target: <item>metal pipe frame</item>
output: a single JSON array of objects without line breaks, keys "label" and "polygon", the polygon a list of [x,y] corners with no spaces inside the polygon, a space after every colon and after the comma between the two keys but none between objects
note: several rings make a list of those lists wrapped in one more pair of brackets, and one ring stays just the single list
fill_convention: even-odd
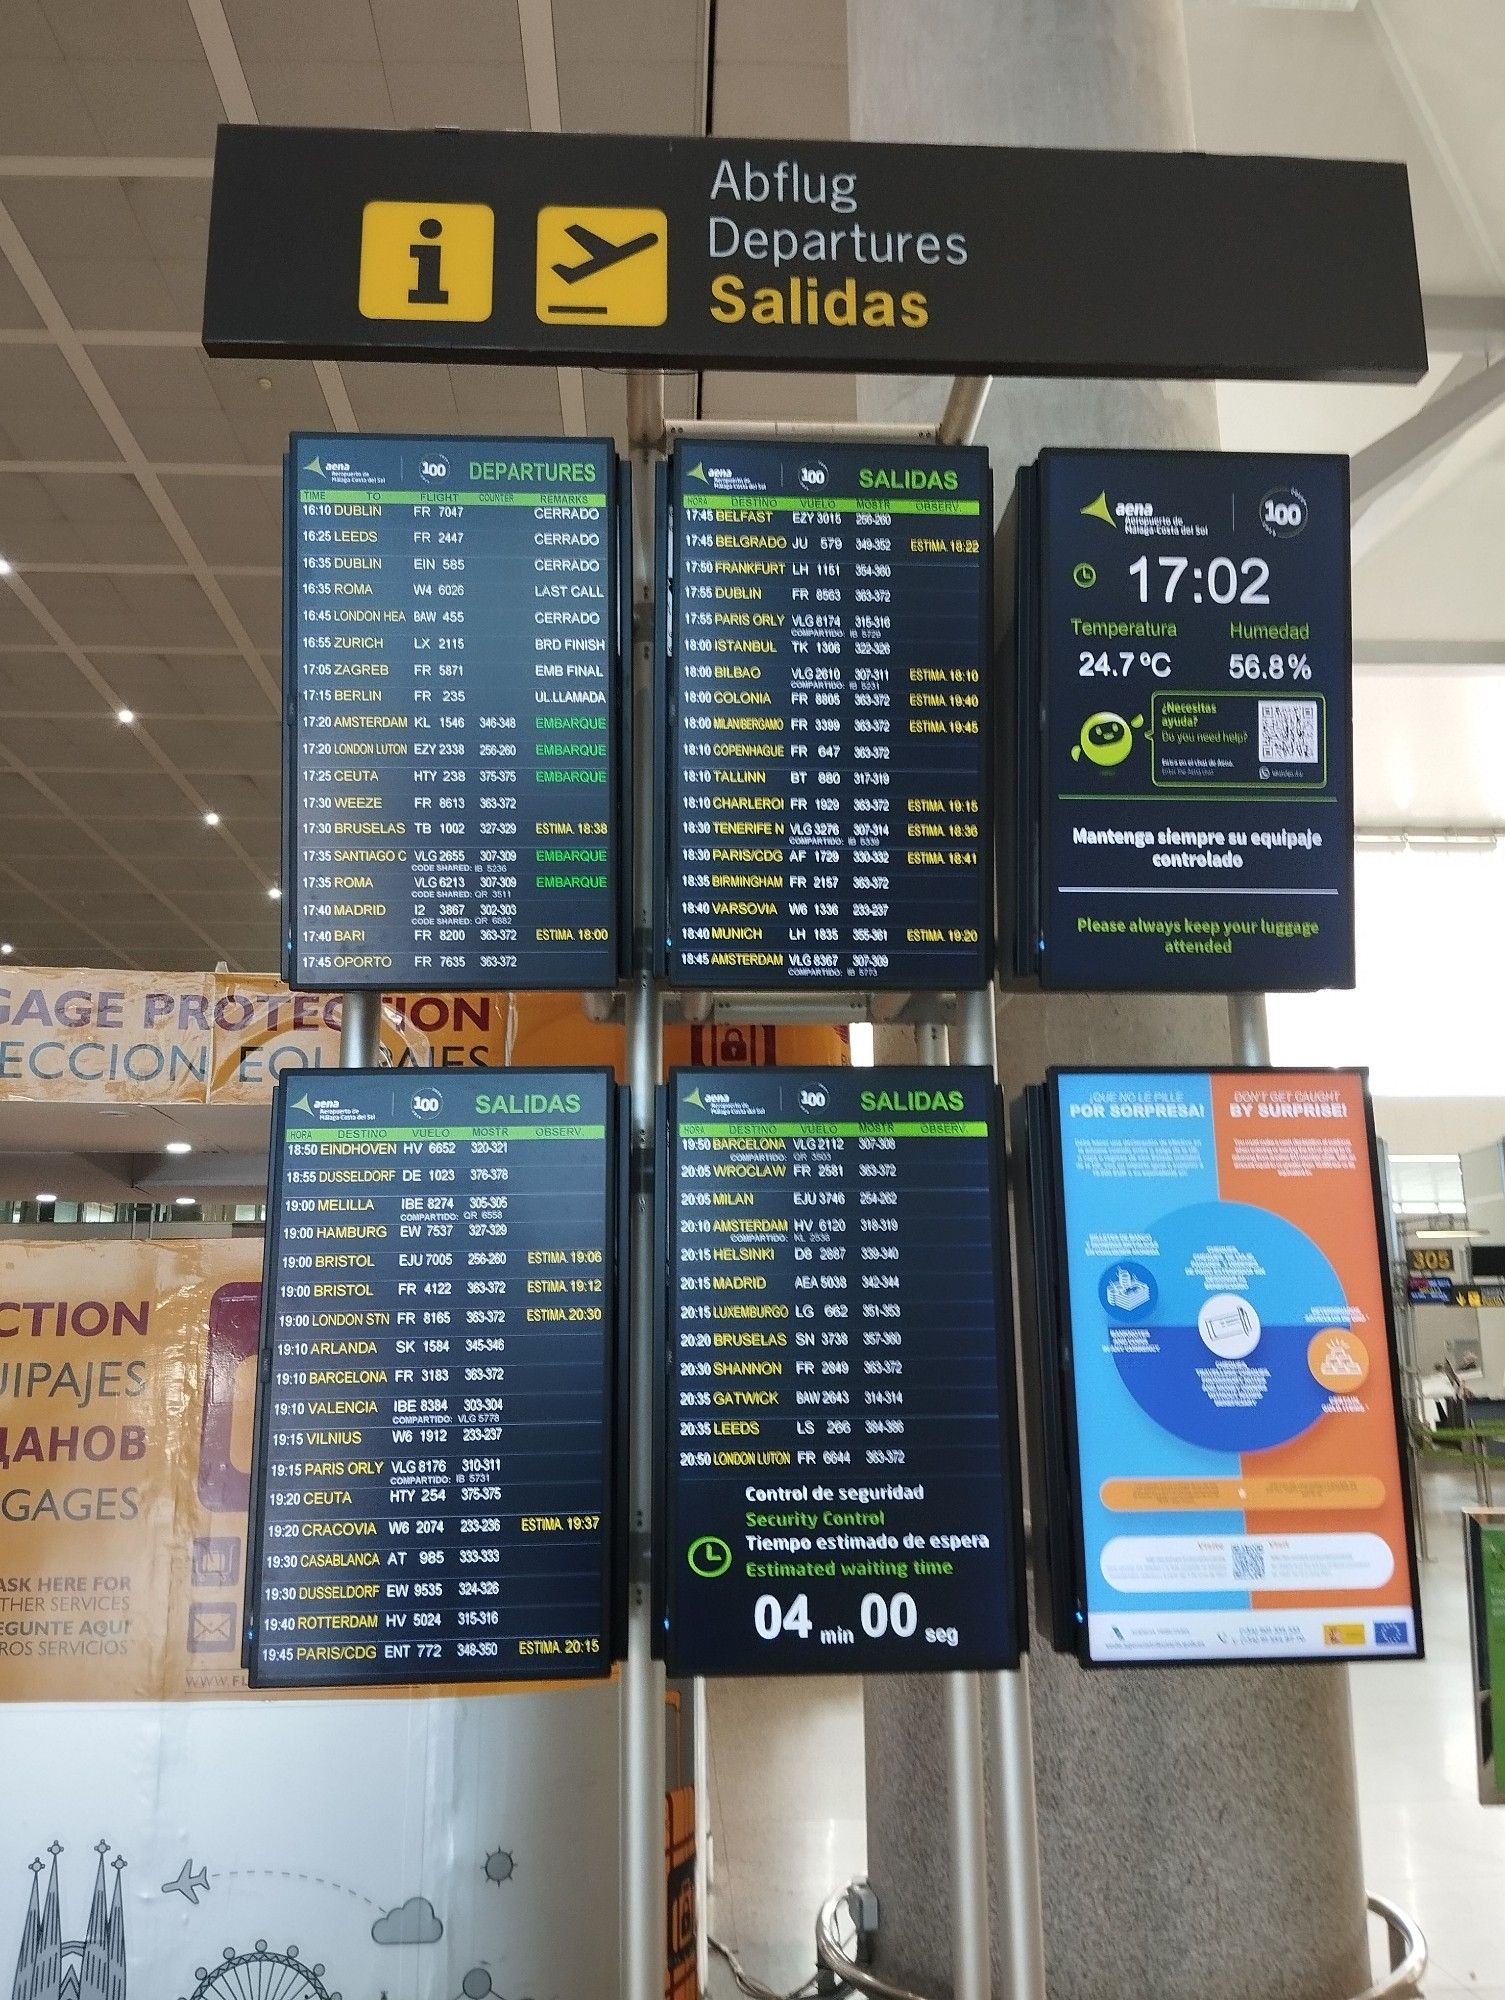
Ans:
[{"label": "metal pipe frame", "polygon": [[838,420],[776,419],[768,420],[732,419],[671,418],[664,425],[668,444],[680,439],[706,438],[749,442],[787,440],[814,442],[859,442],[909,444],[937,442],[937,425],[863,421],[859,419]]},{"label": "metal pipe frame", "polygon": [[[654,771],[652,757],[640,757],[632,775],[634,923],[631,971],[625,1002],[626,1066],[630,1094],[633,1173],[628,1351],[630,1417],[627,1441],[629,1481],[627,1648],[620,1679],[621,1727],[620,1806],[621,2000],[662,2000],[666,1961],[666,1900],[663,1846],[665,1763],[664,1670],[653,1654],[651,1571],[653,1546],[652,1501],[654,1472],[653,1289],[654,1193],[651,1170],[655,1096],[662,1067],[663,999],[652,972],[651,928],[654,887],[652,841]],[[626,378],[633,480],[633,694],[639,743],[651,741],[654,507],[653,456],[664,438],[664,378],[661,372],[634,371]]]},{"label": "metal pipe frame", "polygon": [[339,1063],[342,1068],[374,1067],[378,1063],[382,995],[376,990],[345,991],[342,1002]]}]

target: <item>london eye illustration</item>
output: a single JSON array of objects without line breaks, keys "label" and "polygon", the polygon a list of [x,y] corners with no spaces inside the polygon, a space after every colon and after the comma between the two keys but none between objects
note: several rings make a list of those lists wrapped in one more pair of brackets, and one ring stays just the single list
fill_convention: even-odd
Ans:
[{"label": "london eye illustration", "polygon": [[258,1939],[251,1951],[240,1953],[227,1946],[218,1965],[196,1968],[196,1983],[188,2000],[341,2000],[340,1994],[331,1992],[323,1983],[324,1966],[320,1964],[308,1966],[299,1959],[297,1946],[289,1946],[284,1953],[270,1950],[265,1939]]}]

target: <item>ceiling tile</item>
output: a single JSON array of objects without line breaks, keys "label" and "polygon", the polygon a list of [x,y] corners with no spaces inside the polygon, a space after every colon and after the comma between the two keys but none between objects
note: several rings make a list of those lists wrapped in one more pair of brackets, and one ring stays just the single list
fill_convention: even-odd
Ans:
[{"label": "ceiling tile", "polygon": [[766,62],[772,53],[797,51],[800,62],[816,64],[845,64],[847,57],[846,26],[846,0],[717,0],[716,25],[716,54],[718,70],[726,64]]},{"label": "ceiling tile", "polygon": [[15,155],[96,154],[106,149],[72,69],[61,62],[8,58],[0,67],[0,126],[6,150]]},{"label": "ceiling tile", "polygon": [[0,374],[0,430],[10,445],[0,455],[36,459],[118,460],[117,450],[63,357],[53,347],[27,347],[6,348]]},{"label": "ceiling tile", "polygon": [[0,256],[0,328],[32,328],[40,325],[40,318],[12,267],[4,258]]},{"label": "ceiling tile", "polygon": [[[701,0],[619,0],[619,4],[603,7],[598,0],[552,0],[555,47],[563,84],[564,73],[578,63],[623,62],[650,63],[656,68],[697,60],[704,30]],[[635,103],[624,97],[619,107],[616,129],[641,130]]]},{"label": "ceiling tile", "polygon": [[0,182],[0,195],[44,272],[50,275],[53,259],[101,258],[150,260],[153,251],[118,180],[63,176],[59,177],[17,177]]},{"label": "ceiling tile", "polygon": [[70,322],[79,330],[191,331],[197,324],[186,317],[160,266],[151,260],[121,260],[102,257],[88,260],[55,260],[48,273],[50,284]]},{"label": "ceiling tile", "polygon": [[341,369],[362,430],[451,432],[461,429],[452,383],[452,371],[443,365],[383,363],[345,363]]},{"label": "ceiling tile", "polygon": [[428,61],[386,64],[387,85],[396,125],[413,127],[454,126],[493,130],[509,127],[526,128],[530,121],[525,77],[521,64]]},{"label": "ceiling tile", "polygon": [[161,62],[93,61],[69,65],[106,149],[112,153],[172,157],[205,157],[213,154],[218,125],[225,113],[206,61]]},{"label": "ceiling tile", "polygon": [[[6,725],[6,748],[51,784],[58,772],[127,772],[156,783],[162,775],[136,732],[121,725],[102,705],[96,693],[92,713],[35,720],[10,719]],[[82,680],[70,663],[69,671]]]},{"label": "ceiling tile", "polygon": [[718,63],[715,82],[715,121],[718,135],[819,139],[844,138],[848,132],[847,74],[844,64],[810,64],[792,52],[788,60],[753,63]]},{"label": "ceiling tile", "polygon": [[[241,658],[218,655],[201,657],[106,656],[97,663],[124,704],[132,707],[161,740],[160,719],[231,718],[242,717],[259,722],[271,712],[265,695]],[[29,671],[23,688],[42,678],[33,670]],[[8,660],[0,655],[0,686]],[[17,697],[15,706],[25,706]]]},{"label": "ceiling tile", "polygon": [[0,711],[9,717],[18,714],[96,714],[100,697],[62,652],[31,653],[0,654]]},{"label": "ceiling tile", "polygon": [[[454,60],[479,63],[520,63],[523,55],[516,0],[444,0],[442,51]],[[414,6],[411,0],[369,0],[382,58],[387,64],[428,61],[436,52],[434,14]]]},{"label": "ceiling tile", "polygon": [[[321,0],[312,8],[303,0],[225,0],[225,11],[240,58],[248,70],[256,62],[284,63],[292,53],[310,66],[375,64],[381,55],[367,0]],[[448,34],[447,24],[429,15],[430,37],[440,38]],[[262,118],[269,119],[269,113],[257,102]]]},{"label": "ceiling tile", "polygon": [[[81,886],[78,859],[75,854],[52,853],[10,858],[16,870],[35,889],[53,894],[70,894]],[[129,893],[139,892],[139,884],[126,868],[116,861],[94,849],[88,873],[88,886],[94,891]],[[0,903],[7,892],[0,883]]]},{"label": "ceiling tile", "polygon": [[62,53],[68,58],[161,61],[203,58],[187,0],[103,0],[41,0],[41,10]]},{"label": "ceiling tile", "polygon": [[18,59],[62,61],[62,51],[40,0],[7,0],[5,34],[8,55]]},{"label": "ceiling tile", "polygon": [[699,64],[693,60],[654,62],[623,60],[615,62],[592,61],[571,63],[560,67],[560,99],[562,123],[567,130],[617,132],[627,125],[637,132],[667,134],[699,131],[704,111],[699,99]]},{"label": "ceiling tile", "polygon": [[109,575],[31,574],[32,587],[76,643],[86,648],[93,644],[160,644],[163,631],[171,631],[177,643],[209,645],[224,641],[224,627],[196,582],[188,576],[134,576],[118,573]]},{"label": "ceiling tile", "polygon": [[284,60],[247,62],[243,65],[257,111],[263,122],[346,127],[390,127],[394,122],[383,69],[378,61],[353,62],[329,61],[310,63]]},{"label": "ceiling tile", "polygon": [[29,647],[50,637],[37,623],[31,613],[10,588],[0,588],[0,642],[18,642]]},{"label": "ceiling tile", "polygon": [[225,593],[240,616],[255,646],[269,648],[280,644],[282,625],[282,607],[280,577],[249,577],[222,575],[219,580]]},{"label": "ceiling tile", "polygon": [[164,480],[170,497],[193,529],[195,541],[211,565],[222,563],[280,563],[282,547],[281,480],[197,475]]},{"label": "ceiling tile", "polygon": [[119,184],[154,255],[164,260],[190,259],[201,274],[206,250],[212,185],[208,178],[129,177]]},{"label": "ceiling tile", "polygon": [[[159,721],[151,725],[154,737],[180,770],[198,779],[225,773],[254,775],[260,779],[276,778],[281,750],[281,728],[264,703],[259,718],[241,717],[229,722],[221,720]],[[200,789],[211,789],[206,783]]]},{"label": "ceiling tile", "polygon": [[[37,857],[67,856],[76,859],[97,855],[99,850],[84,828],[52,811],[36,793],[28,788],[31,805],[29,817],[5,817],[4,848],[6,858],[14,865],[25,870],[29,859]],[[0,816],[4,816],[4,806],[0,803]]]},{"label": "ceiling tile", "polygon": [[557,437],[561,428],[558,374],[556,368],[523,366],[500,367],[455,365],[448,370],[458,429],[483,435],[534,434]]}]

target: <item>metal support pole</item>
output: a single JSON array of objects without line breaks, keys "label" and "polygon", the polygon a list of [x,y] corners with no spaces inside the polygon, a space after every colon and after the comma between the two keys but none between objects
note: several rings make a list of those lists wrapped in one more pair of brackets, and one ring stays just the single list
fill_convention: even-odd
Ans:
[{"label": "metal support pole", "polygon": [[[951,1887],[951,1935],[954,2000],[991,2000],[991,1985],[986,1814],[983,1781],[983,1747],[978,1676],[966,1672],[942,1675],[948,1779],[948,1870]],[[949,1060],[949,1035],[945,1024],[926,1021],[915,1030],[920,1063],[944,1066]]]},{"label": "metal support pole", "polygon": [[972,442],[991,387],[992,377],[957,376],[953,380],[946,405],[936,431],[937,441],[943,444],[963,444]]},{"label": "metal support pole", "polygon": [[[634,1182],[631,1223],[631,1281],[629,1335],[629,1491],[627,1656],[621,1672],[620,1814],[621,2000],[662,2000],[666,1961],[666,1916],[663,1836],[665,1765],[664,1672],[652,1655],[653,1333],[653,1188],[651,1174],[655,1095],[662,1062],[663,1001],[652,972],[651,929],[654,883],[651,839],[653,768],[651,756],[641,755],[632,777],[634,932],[625,1019],[627,1081],[630,1089]],[[664,437],[663,375],[637,371],[628,375],[627,393],[633,476],[633,694],[638,744],[651,743],[653,540],[653,456]]]},{"label": "metal support pole", "polygon": [[1228,1001],[1230,1028],[1235,1062],[1249,1066],[1264,1066],[1270,1063],[1270,1050],[1266,1003],[1263,995],[1255,993],[1230,994]]},{"label": "metal support pole", "polygon": [[[1028,1664],[1025,1658],[1017,1670],[979,1677],[991,1724],[990,1766],[993,1780],[994,1846],[1006,2000],[1046,2000],[1044,1937]],[[991,986],[959,996],[954,1048],[957,1061],[982,1066],[996,1074],[995,997]]]},{"label": "metal support pole", "polygon": [[345,991],[342,1003],[339,1065],[345,1068],[377,1066],[379,1054],[379,1041],[382,995],[376,991]]}]

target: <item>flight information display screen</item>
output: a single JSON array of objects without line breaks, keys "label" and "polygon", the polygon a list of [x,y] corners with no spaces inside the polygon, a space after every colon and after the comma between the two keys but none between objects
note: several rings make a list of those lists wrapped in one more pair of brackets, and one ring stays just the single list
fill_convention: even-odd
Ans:
[{"label": "flight information display screen", "polygon": [[578,988],[612,986],[618,972],[619,736],[616,455],[609,441],[303,434],[292,437],[285,473],[284,972],[293,988]]},{"label": "flight information display screen", "polygon": [[667,680],[660,719],[667,888],[662,965],[673,983],[693,987],[980,987],[992,971],[988,630],[992,489],[984,450],[698,442],[675,452],[668,483],[671,584]]},{"label": "flight information display screen", "polygon": [[1347,459],[1330,455],[1050,450],[1022,480],[1020,569],[1022,846],[1027,856],[1018,969],[1051,986],[1095,990],[1300,990],[1354,985],[1349,499]]},{"label": "flight information display screen", "polygon": [[274,1117],[249,1610],[251,1684],[280,1687],[604,1676],[609,1670],[609,1597],[616,1278],[616,1086],[607,1070],[333,1071],[280,1079]]},{"label": "flight information display screen", "polygon": [[1057,1360],[1078,1571],[1077,1650],[1091,1664],[1415,1657],[1421,1651],[1420,1612],[1370,1114],[1362,1075],[1349,1070],[1055,1071],[1048,1083],[1057,1181],[1056,1295],[1063,1303]]},{"label": "flight information display screen", "polygon": [[989,1071],[968,1068],[675,1070],[668,1088],[664,1456],[667,1488],[663,1589],[669,1671],[684,1674],[926,1671],[1004,1667],[1018,1658],[1020,1557],[1013,1368],[1007,1321],[995,1084]]}]

